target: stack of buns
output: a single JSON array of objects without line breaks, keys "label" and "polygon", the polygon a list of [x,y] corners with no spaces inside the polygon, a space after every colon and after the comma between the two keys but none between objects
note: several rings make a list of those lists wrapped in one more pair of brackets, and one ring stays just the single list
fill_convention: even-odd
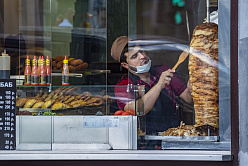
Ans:
[{"label": "stack of buns", "polygon": [[197,26],[194,30],[192,39],[190,45],[190,52],[188,70],[189,68],[189,76],[191,84],[192,94],[194,103],[195,115],[195,125],[198,126],[209,125],[219,129],[219,90],[218,67],[218,25],[214,23],[204,23]]},{"label": "stack of buns", "polygon": [[[81,59],[69,58],[68,60],[69,70],[77,70],[86,69],[88,68],[88,64],[87,62],[83,62]],[[59,70],[62,70],[63,66],[63,62],[64,58],[63,56],[57,56],[56,58],[52,58],[52,69],[57,70],[55,69]]]}]

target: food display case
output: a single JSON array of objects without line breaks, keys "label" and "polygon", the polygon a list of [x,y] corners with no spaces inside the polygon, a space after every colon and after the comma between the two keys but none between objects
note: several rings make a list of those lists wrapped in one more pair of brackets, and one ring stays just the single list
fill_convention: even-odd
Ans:
[{"label": "food display case", "polygon": [[[117,99],[114,94],[114,90],[116,86],[85,85],[79,86],[74,85],[68,86],[32,86],[20,85],[17,90],[16,111],[17,116],[16,121],[17,128],[16,135],[17,137],[16,150],[61,150],[65,149],[82,150],[106,150],[127,149],[125,150],[137,149],[137,116],[131,115],[113,115],[119,109],[116,103]],[[136,91],[137,89],[136,85],[128,88],[131,91]],[[127,88],[127,85],[121,88]]]},{"label": "food display case", "polygon": [[137,137],[137,116],[115,116],[114,112],[118,110],[116,103],[116,99],[113,93],[115,86],[102,86],[87,85],[83,86],[40,86],[36,87],[30,86],[20,86],[17,93],[20,94],[16,102],[17,110],[17,139],[17,149],[21,150],[28,149],[41,149],[48,150],[68,148],[73,149],[137,149],[137,142],[135,141]]}]

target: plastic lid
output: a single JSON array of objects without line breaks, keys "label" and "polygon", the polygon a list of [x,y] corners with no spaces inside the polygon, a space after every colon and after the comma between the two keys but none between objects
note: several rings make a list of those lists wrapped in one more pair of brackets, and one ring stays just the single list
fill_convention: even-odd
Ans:
[{"label": "plastic lid", "polygon": [[36,56],[34,56],[34,59],[36,59]]},{"label": "plastic lid", "polygon": [[68,63],[67,56],[66,54],[65,56],[65,60],[64,58],[63,63]]},{"label": "plastic lid", "polygon": [[48,55],[46,59],[49,59],[49,57]]},{"label": "plastic lid", "polygon": [[29,56],[27,56],[27,59],[29,59]]},{"label": "plastic lid", "polygon": [[63,63],[68,63],[67,56],[66,54],[65,56],[65,60],[64,58]]}]

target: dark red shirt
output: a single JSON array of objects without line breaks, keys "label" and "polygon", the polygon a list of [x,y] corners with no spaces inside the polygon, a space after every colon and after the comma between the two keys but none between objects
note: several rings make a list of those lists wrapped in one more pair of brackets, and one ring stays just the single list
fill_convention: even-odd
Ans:
[{"label": "dark red shirt", "polygon": [[[150,85],[143,81],[137,76],[136,75],[129,72],[129,76],[128,74],[124,74],[117,84],[117,85],[121,85],[115,87],[115,95],[117,99],[117,103],[119,107],[119,108],[123,110],[126,104],[131,101],[140,98],[140,96],[138,96],[138,93],[135,93],[135,89],[132,85],[136,85],[136,83],[140,85],[145,85],[145,87],[149,87],[152,88],[158,81],[160,77],[161,73],[169,69],[169,67],[164,65],[160,66],[152,66],[150,70]],[[169,96],[168,96],[171,100],[173,104],[173,108],[175,108],[176,102],[176,96],[180,96],[184,91],[187,87],[187,85],[177,73],[174,73],[174,76],[172,77],[170,85],[166,85],[165,88]],[[120,86],[122,85],[129,85],[131,86]]]}]

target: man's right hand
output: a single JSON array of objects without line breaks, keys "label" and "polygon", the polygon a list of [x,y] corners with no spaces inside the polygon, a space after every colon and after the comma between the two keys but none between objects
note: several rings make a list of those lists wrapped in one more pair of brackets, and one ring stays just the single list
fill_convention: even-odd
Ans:
[{"label": "man's right hand", "polygon": [[157,86],[159,86],[162,91],[163,87],[164,89],[166,85],[169,85],[173,76],[173,74],[175,71],[176,70],[169,69],[163,72],[162,73],[159,80],[157,84]]}]

